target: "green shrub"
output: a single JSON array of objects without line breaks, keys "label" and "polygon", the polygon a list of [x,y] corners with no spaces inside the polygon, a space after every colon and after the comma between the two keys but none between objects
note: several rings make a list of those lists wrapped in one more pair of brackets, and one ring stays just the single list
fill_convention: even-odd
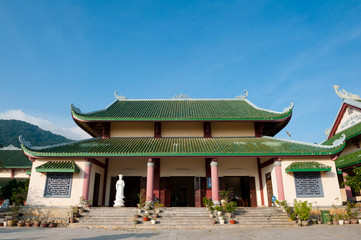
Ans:
[{"label": "green shrub", "polygon": [[301,221],[305,221],[309,219],[310,214],[312,210],[312,205],[306,201],[302,202],[301,200],[299,201],[298,202],[295,198],[294,203],[294,210],[295,214],[299,217]]}]

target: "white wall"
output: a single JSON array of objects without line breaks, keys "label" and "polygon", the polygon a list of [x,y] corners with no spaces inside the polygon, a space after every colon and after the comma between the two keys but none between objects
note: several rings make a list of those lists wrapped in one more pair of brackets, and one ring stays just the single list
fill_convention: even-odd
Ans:
[{"label": "white wall", "polygon": [[[342,203],[335,164],[329,157],[322,157],[314,158],[307,157],[303,158],[283,158],[281,162],[282,175],[283,179],[285,198],[289,204],[293,203],[294,199],[311,202],[313,207],[320,206],[324,206],[341,205]],[[316,161],[326,165],[332,167],[331,171],[327,172],[321,172],[321,180],[323,189],[324,197],[317,197],[297,198],[296,195],[295,183],[293,173],[286,173],[285,170],[293,161]]]}]

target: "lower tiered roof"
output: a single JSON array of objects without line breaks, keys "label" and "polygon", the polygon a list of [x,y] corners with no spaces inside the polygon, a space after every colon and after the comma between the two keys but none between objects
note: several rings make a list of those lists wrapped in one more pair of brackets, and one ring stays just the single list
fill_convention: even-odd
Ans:
[{"label": "lower tiered roof", "polygon": [[329,155],[336,154],[344,148],[345,143],[342,141],[337,145],[327,146],[267,137],[258,138],[252,137],[212,138],[202,138],[198,137],[186,138],[177,137],[159,138],[135,137],[137,138],[124,137],[104,139],[100,138],[95,138],[56,145],[44,147],[33,147],[20,137],[22,148],[26,154],[37,157],[56,157],[60,156],[69,157],[138,157],[191,156],[284,156],[317,155]]}]

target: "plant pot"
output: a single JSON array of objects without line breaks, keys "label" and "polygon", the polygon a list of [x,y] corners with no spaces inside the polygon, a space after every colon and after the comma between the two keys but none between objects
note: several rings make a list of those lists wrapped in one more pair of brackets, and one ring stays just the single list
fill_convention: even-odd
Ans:
[{"label": "plant pot", "polygon": [[148,221],[150,219],[147,217],[143,217],[143,221]]},{"label": "plant pot", "polygon": [[3,224],[4,227],[7,227],[8,226],[7,221],[4,221]]},{"label": "plant pot", "polygon": [[25,223],[19,223],[18,221],[17,226],[20,227],[24,227],[25,225]]},{"label": "plant pot", "polygon": [[225,220],[223,219],[218,220],[220,221],[220,224],[225,224]]},{"label": "plant pot", "polygon": [[308,226],[309,222],[308,220],[304,221],[301,221],[301,225],[304,226]]},{"label": "plant pot", "polygon": [[141,214],[142,213],[142,209],[138,209],[138,214]]},{"label": "plant pot", "polygon": [[32,227],[33,223],[26,223],[26,227]]},{"label": "plant pot", "polygon": [[16,225],[15,221],[13,220],[8,220],[7,223],[8,226],[11,227]]},{"label": "plant pot", "polygon": [[34,227],[40,227],[41,223],[39,222],[34,222]]},{"label": "plant pot", "polygon": [[154,224],[152,225],[156,224],[156,220],[154,219],[152,219],[151,222],[151,224]]},{"label": "plant pot", "polygon": [[358,219],[358,223],[361,224],[361,219]]},{"label": "plant pot", "polygon": [[213,214],[209,214],[210,218],[213,218]]},{"label": "plant pot", "polygon": [[345,224],[344,223],[344,220],[338,220],[338,224],[341,225]]},{"label": "plant pot", "polygon": [[91,204],[86,204],[86,207],[90,208],[91,206]]},{"label": "plant pot", "polygon": [[358,220],[356,219],[351,219],[350,222],[351,220],[351,224],[357,224],[358,222]]},{"label": "plant pot", "polygon": [[338,221],[334,220],[336,221],[333,221],[333,225],[338,225]]},{"label": "plant pot", "polygon": [[49,223],[43,223],[42,222],[41,227],[49,227]]},{"label": "plant pot", "polygon": [[70,218],[69,221],[71,223],[75,223],[75,218]]},{"label": "plant pot", "polygon": [[230,225],[231,224],[235,224],[237,222],[234,220],[229,220]]},{"label": "plant pot", "polygon": [[222,216],[222,211],[217,211],[217,215],[220,216]]},{"label": "plant pot", "polygon": [[344,220],[344,224],[350,224],[350,220]]},{"label": "plant pot", "polygon": [[54,228],[57,227],[57,223],[50,223],[49,226],[50,227]]}]

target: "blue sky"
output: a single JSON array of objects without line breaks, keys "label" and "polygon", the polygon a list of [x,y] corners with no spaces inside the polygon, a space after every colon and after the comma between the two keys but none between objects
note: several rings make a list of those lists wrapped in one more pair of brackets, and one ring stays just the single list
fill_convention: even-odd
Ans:
[{"label": "blue sky", "polygon": [[[0,118],[28,119],[31,123],[37,123],[42,127],[75,139],[83,138],[70,116],[70,104],[73,103],[84,112],[103,109],[114,100],[114,90],[129,98],[168,98],[182,92],[193,98],[234,98],[246,89],[249,93],[248,99],[260,107],[280,111],[294,102],[294,113],[291,121],[285,129],[291,133],[291,139],[312,142],[319,142],[325,139],[324,130],[332,124],[342,101],[334,92],[332,85],[336,84],[350,92],[361,95],[361,1],[144,1],[15,1],[5,0],[0,2],[0,101]],[[283,130],[277,137],[288,138]]]}]

